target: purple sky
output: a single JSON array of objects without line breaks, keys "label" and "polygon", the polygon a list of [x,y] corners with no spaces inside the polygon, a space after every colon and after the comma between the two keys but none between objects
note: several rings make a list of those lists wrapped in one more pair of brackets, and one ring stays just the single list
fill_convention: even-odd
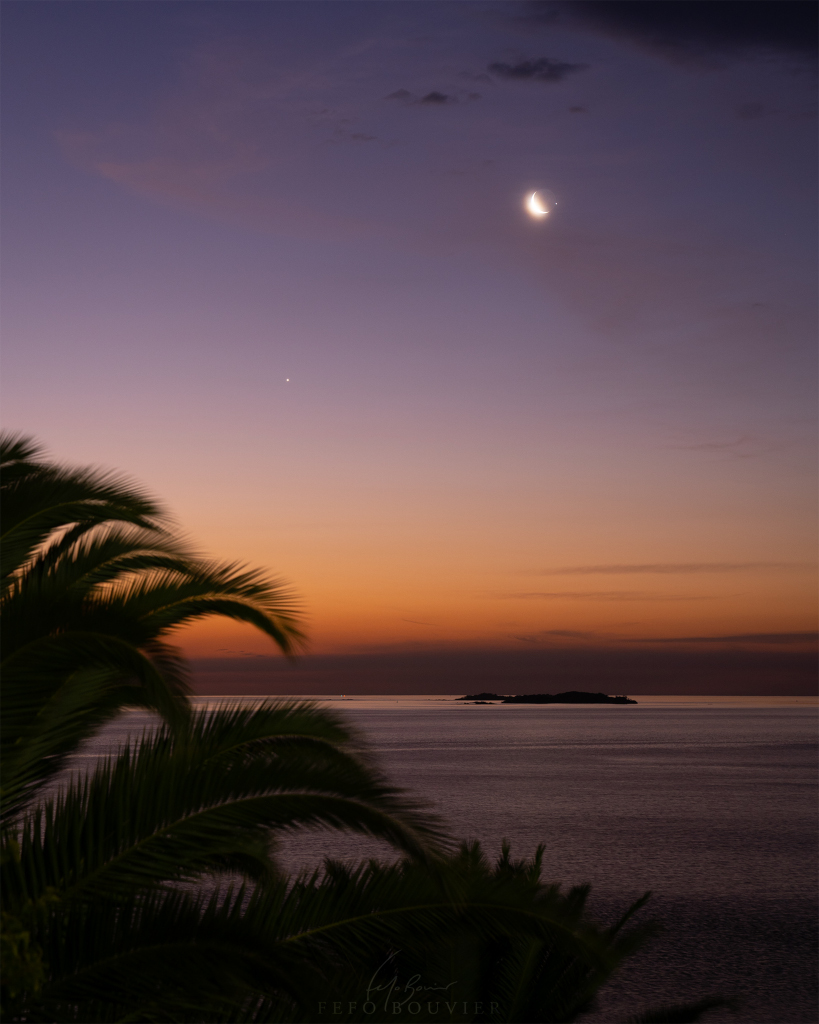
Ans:
[{"label": "purple sky", "polygon": [[[4,6],[3,406],[5,426],[35,435],[61,460],[117,467],[162,496],[203,549],[280,571],[301,591],[316,652],[643,642],[647,638],[805,634],[815,628],[816,75],[804,25],[814,4],[245,3],[6,2]],[[220,656],[268,649],[261,638],[210,624],[187,638],[191,652]],[[559,206],[545,222],[527,217],[522,200],[537,187],[553,191]]]}]

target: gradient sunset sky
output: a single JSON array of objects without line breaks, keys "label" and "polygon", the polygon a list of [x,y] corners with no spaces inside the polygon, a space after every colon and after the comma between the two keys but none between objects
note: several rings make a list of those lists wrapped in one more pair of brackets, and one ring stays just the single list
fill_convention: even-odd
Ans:
[{"label": "gradient sunset sky", "polygon": [[[4,7],[3,414],[5,426],[37,437],[58,460],[119,469],[165,500],[197,547],[219,557],[261,565],[290,581],[301,596],[315,653],[679,643],[803,646],[816,626],[816,84],[812,3],[155,2],[6,2]],[[184,635],[187,652],[201,657],[270,652],[269,641],[241,628],[208,621]],[[522,203],[534,189],[551,189],[559,204],[544,221],[530,219]]]}]

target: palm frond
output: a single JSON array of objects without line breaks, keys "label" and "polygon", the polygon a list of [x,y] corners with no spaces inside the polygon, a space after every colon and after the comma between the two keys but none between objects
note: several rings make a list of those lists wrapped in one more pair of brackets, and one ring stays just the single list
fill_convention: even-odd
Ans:
[{"label": "palm frond", "polygon": [[[255,862],[257,872],[266,870],[258,854],[270,834],[303,826],[345,828],[381,838],[417,858],[429,858],[440,846],[444,833],[438,820],[400,790],[390,786],[374,766],[320,736],[341,734],[337,720],[316,708],[292,710],[279,706],[265,706],[245,715],[219,710],[199,713],[174,733],[163,727],[97,767],[93,775],[73,779],[58,796],[46,802],[22,823],[20,873],[15,882],[23,899],[34,899],[51,887],[74,899],[105,893],[114,896],[171,881],[194,880],[204,872],[224,870],[225,863]],[[246,730],[240,743],[239,724]]]},{"label": "palm frond", "polygon": [[[487,950],[513,950],[516,942],[536,943],[539,955],[562,958],[575,972],[595,975],[615,962],[604,931],[589,926],[574,901],[523,873],[499,875],[471,849],[429,867],[412,861],[390,866],[371,862],[353,869],[328,862],[325,872],[302,876],[292,884],[277,878],[251,891],[243,887],[218,889],[209,896],[176,890],[150,890],[138,898],[84,900],[61,905],[43,904],[35,937],[42,942],[50,976],[37,1001],[41,1020],[312,1021],[320,999],[348,1001],[359,1009],[343,1014],[344,1021],[374,1019],[362,1011],[366,991],[386,960],[406,977],[419,972],[425,983],[474,1002],[487,995]],[[532,1003],[536,1016],[492,1015],[497,1020],[571,1020],[550,1014],[561,1006],[561,986],[570,988],[575,981],[567,973],[545,1003]],[[420,1015],[423,1020],[452,1020],[444,1008],[438,1013]]]},{"label": "palm frond", "polygon": [[179,722],[187,716],[188,706],[183,698],[187,690],[183,679],[167,680],[143,650],[117,636],[91,632],[67,632],[41,638],[18,650],[4,661],[1,683],[4,709],[0,730],[4,745],[16,742],[36,726],[36,717],[51,695],[63,687],[70,676],[84,670],[105,670],[125,686],[130,697],[136,684],[146,692],[144,699],[137,702],[154,708],[170,721]]},{"label": "palm frond", "polygon": [[113,520],[128,522],[150,530],[162,529],[166,517],[160,506],[140,489],[114,474],[94,469],[75,470],[39,461],[40,450],[32,441],[19,435],[2,434],[0,443],[3,477],[0,483],[3,511],[0,539],[2,543],[2,569],[0,573],[4,582],[24,565],[52,532],[78,523],[95,524]]},{"label": "palm frond", "polygon": [[[461,1020],[568,1021],[587,1003],[589,991],[616,966],[619,957],[606,932],[589,924],[577,899],[522,873],[502,877],[474,856],[474,848],[430,867],[420,864],[379,865],[373,862],[355,869],[328,863],[326,875],[305,877],[277,897],[266,887],[253,895],[244,913],[248,921],[258,919],[258,930],[276,945],[270,948],[277,964],[292,960],[294,970],[311,970],[311,977],[300,982],[300,991],[310,997],[313,1005],[302,1004],[304,1016],[286,1019],[315,1020],[316,999],[339,1000],[358,1008],[341,1018],[350,1021],[373,1019],[361,1008],[369,982],[385,963],[403,979],[415,977],[435,990],[450,991],[450,997],[499,1008],[491,1017],[466,1015]],[[529,955],[528,970],[518,977],[520,993],[518,1000],[502,980],[520,972],[522,952]],[[439,1015],[422,1013],[413,1019],[450,1020],[449,1012],[441,1006]],[[279,1019],[271,1005],[269,1019]]]},{"label": "palm frond", "polygon": [[8,730],[4,736],[0,756],[3,810],[7,821],[13,820],[23,811],[38,791],[62,771],[78,746],[114,717],[120,714],[124,705],[137,706],[146,704],[146,693],[139,687],[125,683],[109,671],[98,669],[73,673],[55,690],[48,689],[41,700],[34,699],[33,687],[25,695],[30,699],[23,709],[12,698],[7,705],[8,721],[4,721],[4,728]]},{"label": "palm frond", "polygon": [[709,1010],[723,1008],[737,1010],[737,1001],[718,996],[711,996],[691,1003],[668,1005],[644,1012],[627,1020],[624,1024],[692,1024],[701,1020]]},{"label": "palm frond", "polygon": [[[3,657],[0,750],[6,823],[0,842],[0,889],[12,952],[2,994],[4,1018],[24,1022],[308,1022],[315,1019],[316,999],[350,999],[345,1021],[372,1020],[362,1008],[367,987],[385,963],[490,1010],[422,1010],[415,1021],[571,1021],[581,1014],[619,961],[643,942],[653,926],[631,924],[640,899],[611,928],[599,928],[586,917],[587,886],[564,891],[542,880],[542,848],[529,859],[515,860],[507,843],[493,864],[477,842],[453,851],[441,820],[423,804],[388,782],[360,735],[340,716],[308,702],[275,702],[191,711],[185,662],[167,639],[180,626],[213,614],[254,625],[290,656],[303,644],[298,599],[280,580],[238,564],[204,560],[172,532],[161,506],[132,484],[110,473],[50,464],[35,441],[17,434],[0,437],[3,565],[0,601]],[[387,841],[405,857],[399,863],[349,866],[328,861],[322,870],[289,879],[276,868],[277,836],[304,827],[346,829]],[[158,711],[164,722],[85,771],[65,772],[77,747],[122,708],[137,705]],[[687,1021],[724,1001],[705,1000],[687,1007],[666,1008],[638,1020]],[[41,792],[62,773],[61,786],[46,800]]]}]

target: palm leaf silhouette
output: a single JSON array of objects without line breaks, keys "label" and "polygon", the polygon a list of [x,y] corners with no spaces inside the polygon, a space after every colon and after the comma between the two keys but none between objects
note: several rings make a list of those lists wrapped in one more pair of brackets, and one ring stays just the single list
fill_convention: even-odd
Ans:
[{"label": "palm leaf silhouette", "polygon": [[[313,1022],[319,1001],[345,1003],[344,1021],[374,1020],[364,1004],[401,992],[451,995],[453,1002],[424,1000],[413,1021],[572,1021],[583,1011],[619,961],[644,941],[651,928],[629,924],[639,900],[612,929],[597,928],[586,919],[587,887],[563,892],[541,880],[542,848],[529,860],[513,861],[507,846],[492,865],[477,843],[454,850],[441,819],[385,778],[361,736],[336,714],[307,702],[191,709],[185,662],[168,640],[178,627],[213,614],[252,624],[290,657],[303,644],[297,600],[283,583],[242,565],[212,562],[196,554],[174,533],[165,511],[138,488],[110,473],[51,465],[36,443],[17,434],[0,437],[3,560],[0,614],[3,713],[0,729],[4,819],[0,879],[3,910],[3,1017],[19,1022]],[[402,859],[396,863],[367,862],[354,867],[328,861],[320,871],[288,879],[276,861],[277,836],[304,827],[343,829],[387,841]],[[81,744],[128,706],[157,711],[160,722],[86,771],[65,772]],[[666,1010],[660,1020],[693,1020],[717,1001]],[[378,982],[386,963],[397,978],[419,980]]]}]

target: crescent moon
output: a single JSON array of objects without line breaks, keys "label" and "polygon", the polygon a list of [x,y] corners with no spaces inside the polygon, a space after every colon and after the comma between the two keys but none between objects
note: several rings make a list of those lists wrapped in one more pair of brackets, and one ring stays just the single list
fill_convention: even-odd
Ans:
[{"label": "crescent moon", "polygon": [[528,198],[525,205],[529,213],[536,218],[542,218],[549,216],[549,211],[542,203],[538,196],[538,192],[534,191]]}]

